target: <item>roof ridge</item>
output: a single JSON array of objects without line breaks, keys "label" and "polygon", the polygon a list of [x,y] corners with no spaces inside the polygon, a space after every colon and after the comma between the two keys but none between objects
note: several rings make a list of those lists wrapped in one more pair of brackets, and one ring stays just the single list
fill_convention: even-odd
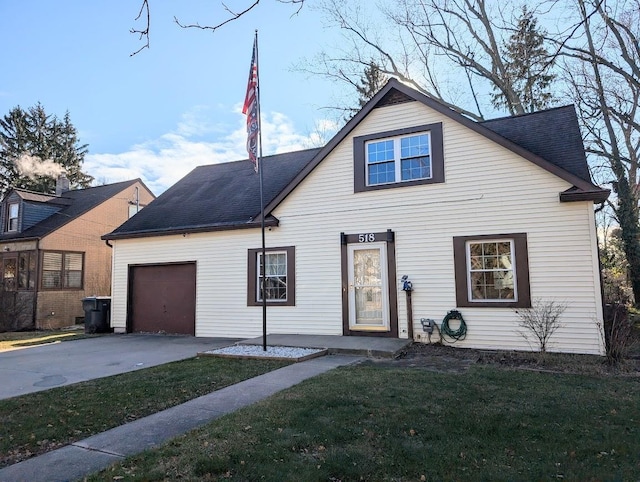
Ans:
[{"label": "roof ridge", "polygon": [[533,112],[528,112],[521,114],[510,115],[504,116],[478,121],[479,124],[483,124],[487,122],[503,120],[520,118],[528,116],[532,116],[549,112],[562,109],[571,108],[575,110],[575,104],[565,104],[567,105],[558,106]]},{"label": "roof ridge", "polygon": [[[303,153],[311,151],[317,151],[321,150],[324,146],[309,148],[289,151],[272,154],[260,157],[263,158],[261,159],[278,157],[286,155],[297,154]],[[203,164],[199,165],[194,168],[195,169],[213,166],[218,165],[225,165],[245,163],[251,160],[248,158],[247,158],[230,161],[220,162],[215,162],[207,164]]]},{"label": "roof ridge", "polygon": [[94,186],[90,186],[85,188],[71,189],[64,192],[62,196],[57,196],[53,195],[51,196],[58,197],[64,197],[64,194],[68,192],[74,192],[85,191],[98,188],[102,188],[115,186],[121,184],[132,184],[136,182],[142,180],[139,178],[105,184]]}]

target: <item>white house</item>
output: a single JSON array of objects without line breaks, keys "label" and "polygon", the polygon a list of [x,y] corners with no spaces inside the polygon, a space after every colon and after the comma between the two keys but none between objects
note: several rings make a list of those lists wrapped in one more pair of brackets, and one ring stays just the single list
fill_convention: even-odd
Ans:
[{"label": "white house", "polygon": [[[259,272],[261,239],[258,179],[249,160],[198,167],[141,212],[105,237],[113,246],[112,326],[118,332],[159,331],[223,337],[254,337],[262,333],[261,283],[265,277],[269,333],[316,334],[346,336],[384,336],[425,340],[420,318],[434,319],[439,324],[451,309],[460,311],[467,325],[467,336],[455,346],[494,349],[533,349],[521,334],[515,309],[529,307],[533,299],[554,300],[567,305],[561,328],[551,340],[550,351],[603,354],[602,308],[593,203],[602,203],[610,192],[591,183],[574,108],[569,106],[526,115],[477,123],[392,79],[325,147],[263,158],[267,255],[264,278]],[[408,320],[407,300],[399,278],[405,274],[412,283],[412,320]]]}]

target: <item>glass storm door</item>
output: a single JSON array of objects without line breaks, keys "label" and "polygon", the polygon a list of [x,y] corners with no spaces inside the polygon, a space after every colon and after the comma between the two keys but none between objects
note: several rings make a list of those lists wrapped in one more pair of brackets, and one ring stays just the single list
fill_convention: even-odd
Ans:
[{"label": "glass storm door", "polygon": [[386,248],[386,243],[380,242],[378,243],[354,244],[348,245],[349,303],[349,324],[351,330],[368,331],[389,331],[389,311]]}]

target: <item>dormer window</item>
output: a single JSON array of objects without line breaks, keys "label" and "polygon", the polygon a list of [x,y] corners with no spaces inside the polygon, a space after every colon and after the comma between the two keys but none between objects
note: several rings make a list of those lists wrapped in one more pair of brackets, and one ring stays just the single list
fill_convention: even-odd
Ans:
[{"label": "dormer window", "polygon": [[8,211],[6,231],[13,232],[18,230],[18,225],[19,203],[10,203],[8,206]]},{"label": "dormer window", "polygon": [[440,183],[444,182],[444,168],[442,130],[442,124],[434,124],[424,125],[367,135],[354,138],[354,191],[357,192],[422,184]]},{"label": "dormer window", "polygon": [[366,142],[367,186],[419,179],[429,179],[431,175],[430,136],[428,132],[409,136],[399,136],[394,138],[377,141]]}]

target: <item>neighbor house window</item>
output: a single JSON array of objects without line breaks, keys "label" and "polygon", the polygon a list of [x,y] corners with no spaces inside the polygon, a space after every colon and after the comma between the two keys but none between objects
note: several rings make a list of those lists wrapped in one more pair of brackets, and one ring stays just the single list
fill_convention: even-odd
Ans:
[{"label": "neighbor house window", "polygon": [[23,290],[31,290],[35,289],[36,277],[36,252],[32,251],[24,251],[19,253],[18,262],[18,289]]},{"label": "neighbor house window", "polygon": [[468,237],[454,237],[454,253],[457,306],[468,307],[530,307],[530,297],[528,263],[526,233],[517,233],[508,235],[487,235]]},{"label": "neighbor house window", "polygon": [[6,231],[18,231],[19,203],[10,203],[8,206],[8,211]]},{"label": "neighbor house window", "polygon": [[442,124],[431,124],[362,136],[354,138],[354,188],[355,192],[393,187],[420,184],[444,182],[444,167],[442,133]]},{"label": "neighbor house window", "polygon": [[128,207],[128,218],[132,217],[143,209],[146,205],[137,204],[129,204]]},{"label": "neighbor house window", "polygon": [[83,265],[84,257],[83,253],[57,252],[44,252],[42,259],[42,289],[77,289],[82,288],[83,276]]},{"label": "neighbor house window", "polygon": [[17,261],[17,257],[6,257],[0,261],[2,261],[2,287],[1,287],[3,291],[15,291],[16,289]]},{"label": "neighbor house window", "polygon": [[284,248],[268,248],[265,253],[264,271],[262,267],[262,249],[249,249],[248,254],[248,306],[262,305],[263,295],[269,305],[280,305],[291,306],[295,305],[295,247],[286,247]]}]

